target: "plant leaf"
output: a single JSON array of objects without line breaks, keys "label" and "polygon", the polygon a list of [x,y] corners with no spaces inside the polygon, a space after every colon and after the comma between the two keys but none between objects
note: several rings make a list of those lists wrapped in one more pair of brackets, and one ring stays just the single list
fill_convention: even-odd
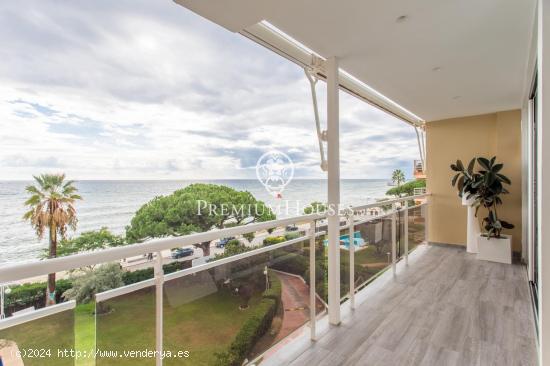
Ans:
[{"label": "plant leaf", "polygon": [[505,221],[502,220],[500,221],[503,228],[508,229],[513,229],[514,227],[514,225]]},{"label": "plant leaf", "polygon": [[489,160],[485,158],[481,157],[480,156],[477,160],[478,162],[482,167],[484,169],[488,171],[491,169],[490,166],[491,165]]},{"label": "plant leaf", "polygon": [[463,175],[458,179],[457,186],[458,190],[461,192],[463,192],[464,186],[464,179],[465,179]]},{"label": "plant leaf", "polygon": [[473,158],[468,165],[468,169],[467,170],[470,175],[474,174],[473,173],[476,160],[476,158]]},{"label": "plant leaf", "polygon": [[509,178],[502,174],[497,174],[497,177],[502,181],[507,184],[511,184],[511,180]]},{"label": "plant leaf", "polygon": [[454,187],[460,175],[461,174],[456,174],[453,178],[451,183],[453,187]]}]

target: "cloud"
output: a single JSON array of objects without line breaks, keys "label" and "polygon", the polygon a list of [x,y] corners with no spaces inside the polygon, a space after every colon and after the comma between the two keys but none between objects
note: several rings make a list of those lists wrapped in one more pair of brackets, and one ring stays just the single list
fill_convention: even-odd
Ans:
[{"label": "cloud", "polygon": [[[296,177],[322,177],[309,86],[301,68],[243,37],[225,30],[173,3],[142,0],[56,2],[52,0],[28,0],[23,13],[18,2],[3,1],[0,6],[0,57],[2,64],[0,71],[0,178],[25,179],[49,169],[62,169],[73,179],[177,179],[254,178],[256,160],[266,151],[276,149],[287,153],[296,163]],[[416,138],[412,127],[342,92],[341,97],[341,171],[344,178],[385,178],[395,167],[405,168],[410,176],[413,159],[417,158]],[[319,106],[323,125],[326,117],[325,84],[318,83]]]},{"label": "cloud", "polygon": [[0,166],[11,167],[33,167],[48,168],[59,168],[63,167],[63,164],[59,162],[58,158],[53,156],[49,156],[41,158],[32,159],[22,155],[17,154],[4,157],[0,162]]}]

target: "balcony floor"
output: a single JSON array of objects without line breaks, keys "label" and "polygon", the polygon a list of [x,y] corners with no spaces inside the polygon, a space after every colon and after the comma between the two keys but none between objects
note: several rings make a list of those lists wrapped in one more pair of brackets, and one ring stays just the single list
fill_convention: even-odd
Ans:
[{"label": "balcony floor", "polygon": [[327,326],[323,335],[315,343],[295,340],[283,348],[278,356],[269,360],[264,364],[317,365],[438,365],[536,365],[536,338],[530,297],[525,268],[521,265],[509,265],[480,261],[460,248],[446,246],[424,245],[419,247],[411,254],[408,268],[402,260],[398,265],[397,278],[393,279],[389,270],[356,296],[358,304],[355,311],[346,311],[344,306],[341,326]]}]

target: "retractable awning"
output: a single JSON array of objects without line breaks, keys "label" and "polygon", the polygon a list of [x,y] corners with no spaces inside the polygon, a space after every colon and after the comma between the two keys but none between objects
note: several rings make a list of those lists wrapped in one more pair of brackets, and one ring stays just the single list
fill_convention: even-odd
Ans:
[{"label": "retractable awning", "polygon": [[[520,108],[525,72],[535,10],[536,0],[514,1],[486,0],[481,2],[473,0],[454,1],[428,0],[415,1],[391,0],[378,2],[345,0],[341,1],[321,0],[231,0],[174,0],[179,4],[233,32],[238,32],[302,66],[310,65],[312,52],[324,58],[338,57],[340,67],[340,88],[414,125],[433,120]],[[325,77],[321,71],[319,78]]]}]

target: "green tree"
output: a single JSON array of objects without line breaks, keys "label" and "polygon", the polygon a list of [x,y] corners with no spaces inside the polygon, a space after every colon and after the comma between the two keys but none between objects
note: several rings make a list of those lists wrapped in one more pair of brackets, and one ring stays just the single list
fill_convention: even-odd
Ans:
[{"label": "green tree", "polygon": [[[30,208],[22,218],[28,221],[35,230],[38,237],[42,238],[47,228],[49,231],[49,258],[55,258],[57,254],[58,235],[64,238],[68,229],[76,230],[77,222],[76,211],[74,205],[75,201],[82,199],[78,194],[73,181],[65,181],[65,174],[45,174],[38,176],[34,176],[37,185],[28,185],[25,190],[31,195],[24,204]],[[48,275],[48,284],[46,294],[46,306],[55,304],[55,299],[56,275],[53,273]]]},{"label": "green tree", "polygon": [[399,197],[402,195],[409,196],[414,194],[414,189],[417,188],[421,188],[426,187],[426,180],[424,179],[419,179],[412,181],[404,184],[400,186],[389,189],[386,193],[386,195],[389,195]]},{"label": "green tree", "polygon": [[69,239],[62,239],[59,243],[57,250],[57,257],[75,254],[81,252],[87,252],[113,247],[125,245],[125,239],[121,236],[111,233],[106,227],[102,227],[100,230],[83,232],[77,237]]},{"label": "green tree", "polygon": [[[171,195],[157,197],[141,207],[136,213],[126,231],[126,237],[129,242],[135,242],[151,237],[176,236],[185,235],[196,232],[204,232],[215,228],[221,229],[232,223],[239,225],[272,220],[276,218],[274,213],[261,201],[256,200],[252,194],[246,191],[238,191],[226,186],[220,185],[196,183],[176,191]],[[210,242],[204,242],[195,245],[203,250],[205,256],[210,255]]]},{"label": "green tree", "polygon": [[321,213],[327,210],[327,206],[323,203],[321,202],[315,201],[306,206],[303,211],[305,213],[303,214]]},{"label": "green tree", "polygon": [[399,169],[397,169],[392,172],[392,180],[398,187],[402,186],[400,185],[405,182],[405,175],[403,171]]}]

